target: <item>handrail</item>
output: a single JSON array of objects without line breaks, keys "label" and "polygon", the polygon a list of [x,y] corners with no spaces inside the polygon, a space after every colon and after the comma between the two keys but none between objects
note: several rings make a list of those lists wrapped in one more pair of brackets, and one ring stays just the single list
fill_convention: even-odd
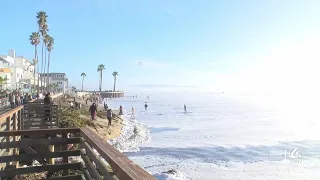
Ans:
[{"label": "handrail", "polygon": [[[59,128],[55,129],[43,129],[31,130],[9,131],[4,131],[0,132],[0,136],[7,138],[11,136],[18,136],[29,135],[33,137],[31,139],[25,138],[15,143],[0,142],[0,149],[15,148],[22,148],[37,147],[27,154],[11,154],[3,156],[0,156],[0,163],[9,163],[23,161],[37,160],[45,170],[47,166],[45,160],[45,159],[62,157],[62,161],[62,165],[67,167],[68,162],[68,157],[73,156],[80,156],[82,159],[81,164],[81,168],[79,167],[75,168],[75,170],[81,170],[81,174],[87,179],[91,179],[100,180],[102,176],[106,179],[111,180],[155,180],[155,178],[143,169],[137,165],[127,157],[105,141],[93,131],[88,128]],[[15,170],[4,170],[0,171],[0,177],[11,177],[15,175],[42,171],[38,169],[34,169],[34,167],[27,167],[25,168],[19,168]],[[62,145],[62,150],[55,152],[46,152],[42,150],[39,145],[47,146],[50,145]],[[67,145],[70,144],[80,144],[79,149],[68,150]],[[49,167],[55,168],[59,167],[61,164],[57,164]],[[68,137],[67,133],[72,133],[75,137]],[[53,137],[48,139],[45,135]]]},{"label": "handrail", "polygon": [[[122,153],[109,144],[94,132],[88,128],[86,127],[80,129],[80,134],[85,140],[87,144],[85,144],[85,150],[87,151],[91,151],[91,158],[93,158],[94,163],[102,165],[97,161],[99,160],[92,155],[93,154],[94,154],[92,150],[94,148],[100,155],[111,167],[113,172],[118,179],[135,180],[155,180],[155,178],[139,166],[137,165]],[[99,169],[100,172],[106,169]]]}]

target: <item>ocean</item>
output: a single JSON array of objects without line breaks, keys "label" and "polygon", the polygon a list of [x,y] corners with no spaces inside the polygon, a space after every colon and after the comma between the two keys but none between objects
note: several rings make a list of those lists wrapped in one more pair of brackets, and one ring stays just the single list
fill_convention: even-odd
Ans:
[{"label": "ocean", "polygon": [[[303,97],[299,98],[295,95],[285,96],[273,94],[225,93],[198,93],[184,92],[174,93],[165,92],[161,93],[131,93],[126,97],[118,99],[107,100],[107,104],[113,108],[118,108],[121,104],[125,110],[123,118],[126,125],[121,136],[109,142],[126,154],[129,158],[152,174],[158,179],[171,179],[182,180],[186,179],[199,180],[274,180],[278,179],[285,180],[291,180],[320,179],[320,120],[315,99]],[[135,107],[135,118],[131,114],[131,107]],[[172,169],[176,171],[172,174],[162,173]],[[146,101],[149,108],[145,112],[144,105]],[[184,103],[187,107],[187,112],[184,112]],[[132,98],[136,94],[139,98]]]}]

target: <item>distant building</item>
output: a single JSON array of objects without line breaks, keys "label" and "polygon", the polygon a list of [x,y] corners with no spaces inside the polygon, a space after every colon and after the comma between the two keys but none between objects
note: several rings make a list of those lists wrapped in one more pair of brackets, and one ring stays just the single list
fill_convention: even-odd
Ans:
[{"label": "distant building", "polygon": [[[68,85],[68,78],[67,78],[65,73],[49,73],[49,84],[51,85],[56,84],[58,85],[58,89],[56,89],[60,92],[66,92]],[[43,77],[47,77],[47,74],[45,73],[41,73],[40,76]]]}]

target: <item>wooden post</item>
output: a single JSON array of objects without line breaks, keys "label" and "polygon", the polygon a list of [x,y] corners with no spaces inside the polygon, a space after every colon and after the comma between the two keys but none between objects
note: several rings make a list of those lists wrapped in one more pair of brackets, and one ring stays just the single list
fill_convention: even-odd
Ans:
[{"label": "wooden post", "polygon": [[23,126],[24,114],[24,108],[22,108],[19,113],[18,124],[19,122],[19,130],[23,130]]},{"label": "wooden post", "polygon": [[[63,146],[62,144],[62,151],[67,151],[68,149],[68,144],[64,144]],[[68,134],[69,133],[65,132],[62,134],[62,138],[67,139],[68,138]],[[68,163],[68,156],[64,156],[63,159],[63,163]],[[68,169],[67,169],[63,171],[63,175],[65,176],[69,174]]]},{"label": "wooden post", "polygon": [[[54,158],[49,158],[48,160],[48,164],[53,165],[55,164]],[[55,150],[54,145],[48,145],[48,147],[50,152],[54,152]],[[50,139],[53,137],[49,136],[48,138]]]},{"label": "wooden post", "polygon": [[[13,115],[13,130],[18,130],[17,125],[17,116],[18,112],[15,112]],[[13,142],[16,142],[17,141],[16,137],[18,136],[13,136]],[[17,148],[14,148],[13,150],[13,154],[16,154]]]},{"label": "wooden post", "polygon": [[[6,119],[6,129],[7,131],[11,131],[11,116],[8,116]],[[6,142],[9,143],[10,141],[10,136],[7,136],[6,138]],[[10,150],[10,148],[6,148],[8,149],[5,151],[9,152]]]}]

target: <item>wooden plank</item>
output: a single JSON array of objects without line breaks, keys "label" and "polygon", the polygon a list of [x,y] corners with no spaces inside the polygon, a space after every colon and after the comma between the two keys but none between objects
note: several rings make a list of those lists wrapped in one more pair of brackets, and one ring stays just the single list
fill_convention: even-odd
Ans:
[{"label": "wooden plank", "polygon": [[0,177],[7,177],[7,178],[16,176],[17,175],[32,173],[43,172],[47,171],[50,172],[56,172],[58,171],[67,169],[80,170],[81,163],[68,163],[70,164],[65,164],[47,165],[39,166],[23,168],[13,169],[9,169],[1,171],[0,172]]},{"label": "wooden plank", "polygon": [[54,158],[66,156],[80,156],[80,150],[74,150],[70,151],[64,151],[54,152],[46,153],[28,154],[24,154],[8,156],[1,156],[0,159],[0,163],[6,162],[19,161],[27,161],[34,160],[37,158],[43,158],[41,159],[50,158]]},{"label": "wooden plank", "polygon": [[85,166],[89,173],[91,177],[95,180],[102,180],[101,176],[97,170],[93,165],[89,158],[85,155],[86,154],[81,153],[81,156],[85,164]]},{"label": "wooden plank", "polygon": [[[11,127],[10,123],[11,119],[11,116],[8,116],[6,119],[7,123],[6,127],[7,126],[6,132],[7,131],[11,131]],[[8,144],[11,140],[10,139],[10,136],[7,136],[6,141]],[[7,148],[7,152],[11,151],[9,150],[11,149]]]},{"label": "wooden plank", "polygon": [[81,128],[81,133],[80,131],[81,136],[85,138],[88,143],[91,147],[95,148],[100,155],[101,156],[106,159],[106,160],[111,166],[113,170],[113,171],[119,179],[132,180],[155,180],[155,178],[140,167],[136,165],[130,160],[125,156],[110,145],[104,140],[100,137],[94,132],[88,128],[84,127],[86,128]]},{"label": "wooden plank", "polygon": [[92,180],[92,178],[89,173],[87,169],[86,168],[82,162],[81,165],[81,169],[82,173],[84,176],[86,180]]},{"label": "wooden plank", "polygon": [[78,128],[60,128],[58,129],[47,129],[29,130],[11,131],[0,131],[0,137],[3,136],[22,136],[26,135],[30,136],[45,135],[50,135],[59,134],[64,132],[71,133],[79,133],[80,131],[80,129]]},{"label": "wooden plank", "polygon": [[99,171],[103,176],[106,180],[111,180],[116,179],[118,178],[114,176],[113,172],[108,171],[109,168],[107,166],[100,158],[99,156],[94,153],[92,149],[87,142],[85,142],[81,144],[81,148],[84,148],[85,150],[86,155],[93,161],[99,170]]},{"label": "wooden plank", "polygon": [[11,116],[16,112],[22,109],[24,106],[19,106],[11,110],[0,115],[0,124],[5,123],[7,117],[10,116]]},{"label": "wooden plank", "polygon": [[[21,147],[22,150],[29,155],[36,155],[37,153],[30,147]],[[36,160],[41,164],[46,164],[45,160],[43,158],[36,156],[35,159]]]},{"label": "wooden plank", "polygon": [[42,145],[46,146],[51,145],[70,144],[77,144],[81,142],[81,139],[78,137],[74,137],[70,138],[61,138],[43,139],[33,139],[25,138],[20,141],[14,142],[4,143],[0,143],[0,149],[9,148],[19,148],[27,146],[38,145]]},{"label": "wooden plank", "polygon": [[78,175],[71,175],[65,176],[51,177],[45,179],[49,180],[82,180],[82,176],[80,174]]},{"label": "wooden plank", "polygon": [[51,126],[49,125],[38,125],[34,124],[36,125],[33,124],[31,125],[25,125],[24,127],[29,129],[33,128],[42,129],[51,129]]},{"label": "wooden plank", "polygon": [[[64,139],[68,139],[68,135],[67,132],[63,132],[65,133],[62,133],[62,138]],[[64,156],[62,157],[63,159],[63,163],[68,163],[68,156]],[[68,146],[69,145],[66,144],[62,145],[62,150],[68,150]],[[67,175],[68,173],[68,171],[64,171],[63,174],[63,175]]]}]

